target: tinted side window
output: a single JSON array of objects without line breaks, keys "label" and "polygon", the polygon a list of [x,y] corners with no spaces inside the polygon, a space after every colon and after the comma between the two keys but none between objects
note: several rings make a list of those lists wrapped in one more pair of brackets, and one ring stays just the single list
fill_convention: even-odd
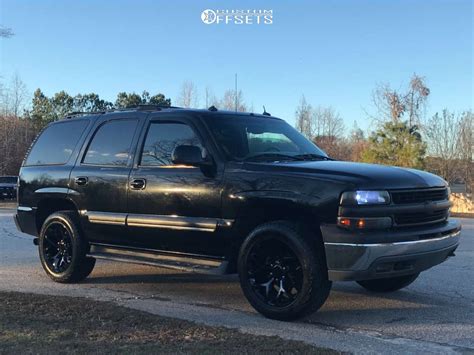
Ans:
[{"label": "tinted side window", "polygon": [[126,166],[130,157],[131,147],[132,141],[137,124],[137,120],[133,119],[128,119],[124,120],[115,120],[107,122],[99,127],[95,133],[85,155],[83,162],[86,164],[101,165]]},{"label": "tinted side window", "polygon": [[73,120],[65,122],[57,123],[49,126],[43,131],[35,143],[25,163],[26,166],[37,165],[48,165],[65,164],[69,159],[73,151],[89,122],[88,120]]},{"label": "tinted side window", "polygon": [[160,123],[154,122],[150,124],[144,145],[140,164],[144,166],[168,166],[173,164],[171,160],[171,155],[175,147],[179,145],[194,145],[203,148],[198,137],[196,135],[192,128],[185,124],[179,123]]}]

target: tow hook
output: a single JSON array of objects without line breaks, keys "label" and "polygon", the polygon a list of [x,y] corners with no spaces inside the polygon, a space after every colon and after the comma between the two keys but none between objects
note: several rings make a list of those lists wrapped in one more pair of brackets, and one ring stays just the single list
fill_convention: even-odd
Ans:
[{"label": "tow hook", "polygon": [[39,238],[34,238],[33,240],[33,244],[37,246],[39,245]]}]

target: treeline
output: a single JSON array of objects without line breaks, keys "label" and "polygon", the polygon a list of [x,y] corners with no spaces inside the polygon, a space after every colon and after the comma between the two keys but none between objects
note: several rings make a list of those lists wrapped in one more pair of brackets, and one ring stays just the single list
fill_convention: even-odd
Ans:
[{"label": "treeline", "polygon": [[[163,106],[171,106],[171,99],[160,93],[152,94],[145,90],[140,94],[133,92],[119,92],[114,102],[105,100],[95,93],[71,95],[65,91],[61,91],[50,96],[45,95],[41,89],[36,89],[31,98],[25,85],[18,75],[14,75],[10,82],[6,83],[0,81],[0,175],[13,175],[17,174],[27,150],[36,135],[49,123],[60,119],[73,112],[93,112],[134,107],[143,104],[151,104]],[[217,98],[210,87],[206,87],[202,100],[195,84],[190,81],[185,81],[181,86],[177,99],[178,106],[187,107],[208,107],[212,105],[225,110],[249,111],[249,107],[244,101],[242,91],[226,90],[221,98]]]},{"label": "treeline", "polygon": [[474,114],[470,111],[455,113],[445,109],[427,119],[425,109],[431,92],[422,76],[413,75],[407,88],[403,91],[392,90],[388,84],[378,85],[371,96],[375,112],[367,115],[374,128],[368,136],[355,124],[349,135],[345,134],[344,120],[332,107],[311,106],[303,95],[295,113],[296,128],[336,159],[398,166],[428,170],[441,176],[451,183],[464,183],[468,192],[472,192],[474,188],[473,174],[474,168],[473,158],[474,154]]},{"label": "treeline", "polygon": [[[365,132],[354,123],[349,132],[340,114],[333,107],[313,106],[303,95],[295,112],[296,128],[322,148],[334,159],[384,164],[423,169],[439,174],[451,183],[465,183],[468,191],[474,191],[473,173],[474,117],[472,111],[456,113],[446,109],[427,118],[425,109],[431,93],[424,78],[414,74],[405,90],[392,90],[389,84],[377,85],[372,94],[373,112],[361,118],[371,121],[371,132]],[[32,100],[20,78],[16,74],[7,85],[0,85],[0,175],[16,174],[27,149],[38,132],[48,123],[62,118],[72,112],[89,112],[136,106],[142,104],[172,105],[171,99],[161,93],[151,94],[147,91],[136,93],[119,92],[114,102],[104,100],[95,93],[71,95],[63,90],[48,98],[39,88],[34,92]],[[181,86],[176,101],[179,107],[208,107],[212,105],[224,110],[253,111],[253,107],[245,102],[242,91],[226,90],[219,99],[208,86],[201,94],[193,82],[185,81]]]}]

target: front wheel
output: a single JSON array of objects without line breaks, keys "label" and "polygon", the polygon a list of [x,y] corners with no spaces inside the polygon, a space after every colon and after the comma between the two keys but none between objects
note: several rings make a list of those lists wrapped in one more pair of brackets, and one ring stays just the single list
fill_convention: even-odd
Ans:
[{"label": "front wheel", "polygon": [[42,266],[50,278],[56,282],[65,283],[77,282],[86,278],[92,271],[95,265],[95,259],[86,256],[88,245],[82,234],[76,217],[74,213],[67,211],[61,211],[48,216],[43,224],[39,237],[39,254]]},{"label": "front wheel", "polygon": [[297,227],[289,222],[271,222],[256,228],[245,240],[240,250],[238,268],[239,276],[242,289],[250,304],[259,312],[268,318],[280,320],[290,320],[313,313],[323,305],[329,294],[332,282],[328,280],[323,245],[319,237]]},{"label": "front wheel", "polygon": [[372,292],[391,292],[396,291],[405,287],[409,285],[416,280],[420,273],[415,274],[389,278],[377,279],[369,280],[357,281],[357,283],[366,289]]}]

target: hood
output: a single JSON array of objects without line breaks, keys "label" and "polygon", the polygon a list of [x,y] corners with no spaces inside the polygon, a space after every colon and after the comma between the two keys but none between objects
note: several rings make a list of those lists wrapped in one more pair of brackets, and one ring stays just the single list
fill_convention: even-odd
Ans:
[{"label": "hood", "polygon": [[250,170],[263,170],[275,172],[301,174],[308,174],[308,178],[312,176],[322,178],[345,182],[353,184],[355,188],[366,189],[402,189],[419,188],[442,187],[448,186],[446,181],[436,175],[426,172],[420,170],[372,164],[337,161],[291,161],[291,162],[259,163],[248,163],[246,167]]}]

